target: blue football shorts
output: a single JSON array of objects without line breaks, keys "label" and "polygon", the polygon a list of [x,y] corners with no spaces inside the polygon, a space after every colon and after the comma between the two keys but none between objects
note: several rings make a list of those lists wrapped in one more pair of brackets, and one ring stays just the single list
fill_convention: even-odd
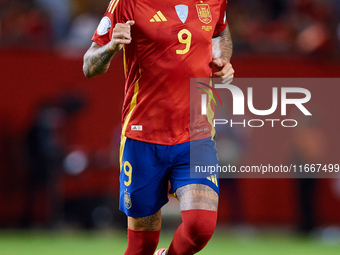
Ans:
[{"label": "blue football shorts", "polygon": [[162,206],[168,202],[168,193],[173,194],[180,187],[190,184],[204,184],[210,187],[219,194],[218,176],[215,174],[210,176],[199,178],[191,178],[189,170],[194,171],[195,165],[205,166],[210,165],[216,166],[218,164],[217,151],[215,148],[215,142],[212,138],[207,138],[175,145],[163,145],[148,143],[127,138],[124,143],[122,154],[120,178],[120,196],[119,209],[124,212],[127,216],[136,217],[145,217],[153,214],[160,210]]}]

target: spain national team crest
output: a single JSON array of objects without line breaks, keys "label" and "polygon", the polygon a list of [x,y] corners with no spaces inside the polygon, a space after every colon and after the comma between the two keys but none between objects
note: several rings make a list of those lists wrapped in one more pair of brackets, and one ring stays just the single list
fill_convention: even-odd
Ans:
[{"label": "spain national team crest", "polygon": [[131,196],[130,198],[130,193],[129,193],[126,191],[124,191],[124,199],[126,208],[129,209],[132,207]]},{"label": "spain national team crest", "polygon": [[212,18],[209,5],[207,4],[197,4],[196,7],[199,19],[200,19],[200,21],[206,24],[209,24],[212,20]]}]

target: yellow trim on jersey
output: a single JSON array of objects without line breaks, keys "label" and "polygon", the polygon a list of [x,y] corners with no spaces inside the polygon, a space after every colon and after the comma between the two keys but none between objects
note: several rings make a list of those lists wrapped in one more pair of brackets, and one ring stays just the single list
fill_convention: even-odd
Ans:
[{"label": "yellow trim on jersey", "polygon": [[[137,103],[137,96],[139,89],[139,80],[140,78],[136,81],[134,89],[134,94],[132,98],[130,107],[129,114],[130,114],[135,107]],[[141,75],[141,70],[139,69],[140,77]]]},{"label": "yellow trim on jersey", "polygon": [[113,0],[111,4],[110,5],[109,10],[108,8],[108,12],[111,12],[113,14],[114,11],[119,1],[120,0]]},{"label": "yellow trim on jersey", "polygon": [[127,77],[127,73],[126,64],[127,66],[126,61],[126,57],[125,48],[125,44],[123,47],[123,64],[124,70],[125,80]]},{"label": "yellow trim on jersey", "polygon": [[116,0],[111,0],[111,2],[110,3],[107,11],[110,12],[112,8],[114,3]]},{"label": "yellow trim on jersey", "polygon": [[[213,122],[214,116],[214,112],[211,107],[211,104],[212,98],[209,94],[209,98],[207,106],[207,116],[206,114],[209,123],[211,124],[211,136],[213,140],[214,137],[216,132],[214,126]],[[210,84],[209,84],[212,88],[212,79],[210,79]],[[210,89],[209,91],[212,93],[212,92]]]},{"label": "yellow trim on jersey", "polygon": [[[139,89],[139,79],[138,79],[135,84],[134,90],[134,94],[131,101],[129,112],[126,118],[125,119],[124,124],[122,130],[121,138],[120,151],[119,162],[120,160],[120,169],[122,169],[122,165],[123,153],[124,150],[127,137],[125,135],[127,127],[133,111],[137,104],[137,97]],[[140,75],[141,77],[141,70],[139,70]]]},{"label": "yellow trim on jersey", "polygon": [[120,0],[117,0],[113,8],[112,13],[113,13],[119,1]]}]

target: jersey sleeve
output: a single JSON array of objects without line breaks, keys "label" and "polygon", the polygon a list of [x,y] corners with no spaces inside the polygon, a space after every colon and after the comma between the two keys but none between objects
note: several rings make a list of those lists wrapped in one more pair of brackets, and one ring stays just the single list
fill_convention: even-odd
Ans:
[{"label": "jersey sleeve", "polygon": [[127,0],[111,0],[109,3],[105,13],[98,26],[92,38],[92,41],[95,42],[101,46],[105,45],[111,41],[112,33],[113,28],[114,28],[116,23],[125,23],[129,20],[133,20],[133,15],[131,5],[131,1]]},{"label": "jersey sleeve", "polygon": [[222,32],[226,27],[227,25],[227,2],[226,0],[222,0],[220,11],[220,14],[219,19],[217,23],[214,31],[214,35],[215,35]]}]

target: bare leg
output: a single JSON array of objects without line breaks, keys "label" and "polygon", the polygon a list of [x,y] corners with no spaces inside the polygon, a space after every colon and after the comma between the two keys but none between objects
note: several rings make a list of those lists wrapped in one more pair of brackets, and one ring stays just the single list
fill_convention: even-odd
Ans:
[{"label": "bare leg", "polygon": [[128,228],[133,230],[150,231],[157,231],[161,229],[161,210],[158,211],[158,212],[150,216],[144,217],[128,217]]}]

